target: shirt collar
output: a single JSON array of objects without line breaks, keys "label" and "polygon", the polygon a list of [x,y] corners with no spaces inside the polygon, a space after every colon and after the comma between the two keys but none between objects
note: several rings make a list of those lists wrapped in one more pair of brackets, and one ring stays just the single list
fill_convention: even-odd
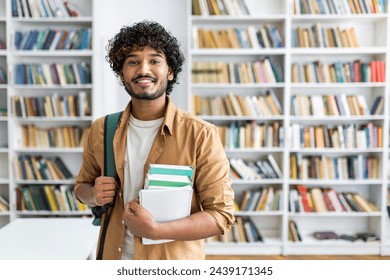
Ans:
[{"label": "shirt collar", "polygon": [[[166,100],[167,104],[166,110],[163,123],[161,127],[161,134],[164,134],[164,130],[166,127],[168,132],[171,136],[172,135],[173,131],[173,124],[175,116],[176,110],[176,108],[173,102],[171,101],[170,96],[166,96]],[[131,112],[131,100],[126,107],[122,115],[119,125],[120,127],[128,122],[130,118]]]}]

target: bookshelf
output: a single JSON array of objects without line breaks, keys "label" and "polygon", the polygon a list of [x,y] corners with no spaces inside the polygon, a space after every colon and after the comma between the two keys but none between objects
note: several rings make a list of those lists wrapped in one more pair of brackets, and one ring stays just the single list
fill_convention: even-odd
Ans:
[{"label": "bookshelf", "polygon": [[[9,196],[9,181],[8,158],[8,126],[7,101],[8,97],[7,84],[3,77],[3,79],[0,79],[0,128],[2,132],[0,136],[0,163],[1,167],[0,176],[0,196],[8,200]],[[6,0],[0,0],[0,45],[3,47],[0,47],[0,71],[4,74],[7,68],[7,41],[6,32],[7,28],[6,7]],[[9,222],[9,212],[5,208],[4,211],[0,211],[0,228]]]},{"label": "bookshelf", "polygon": [[[265,159],[271,154],[282,171],[282,177],[267,177],[251,179],[232,179],[238,206],[248,191],[268,188],[281,189],[279,207],[264,211],[240,210],[236,212],[236,217],[251,218],[263,237],[264,242],[241,242],[208,240],[207,254],[240,254],[244,255],[267,254],[359,254],[388,255],[390,251],[390,229],[386,206],[389,183],[387,175],[389,154],[389,142],[388,73],[375,75],[383,72],[376,61],[389,65],[389,19],[386,7],[383,13],[353,13],[350,5],[342,6],[343,1],[332,1],[341,3],[338,13],[324,13],[323,5],[331,1],[305,1],[285,0],[273,1],[245,0],[250,13],[222,13],[217,4],[235,1],[202,1],[194,1],[200,4],[195,10],[209,11],[192,14],[193,0],[188,0],[188,34],[192,34],[188,40],[188,77],[193,77],[188,86],[189,97],[188,107],[196,114],[222,128],[221,138],[226,145],[226,151],[229,159],[243,159],[246,163]],[[322,212],[290,212],[290,192],[300,185],[305,186],[309,192],[314,189],[332,189],[337,193],[358,193],[378,207],[375,211],[363,212],[330,211]],[[203,41],[234,40],[229,37],[217,37],[216,34],[228,34],[227,30],[234,29],[243,31],[251,28],[259,30],[263,26],[275,26],[278,31],[283,45],[273,44],[269,47],[261,48],[252,43],[250,31],[241,38],[248,38],[249,44],[233,48],[223,42],[206,45]],[[280,114],[257,112],[256,108],[248,109],[250,113],[230,111],[228,103],[239,103],[240,96],[247,106],[255,96],[257,102],[265,96],[271,91],[281,106]],[[248,138],[252,139],[260,133],[247,134],[245,128],[248,123],[259,125],[268,124],[271,128],[276,122],[280,128],[277,141],[270,145],[247,145]],[[316,240],[312,234],[318,231],[335,231],[338,235],[371,232],[380,237],[380,242],[334,240]],[[258,79],[242,68],[251,69],[256,61],[263,61],[267,58],[280,67],[271,68],[276,80]],[[289,220],[295,221],[302,239],[301,243],[289,240]],[[318,34],[333,33],[340,36],[332,38],[338,45],[332,45],[322,36],[314,37]],[[353,64],[373,70],[372,75],[353,75],[367,70],[354,71]],[[371,166],[365,174],[364,168],[352,175],[354,161],[361,168],[364,162]],[[332,133],[334,142],[328,143],[331,138],[315,137],[314,131],[321,133]],[[334,99],[339,104],[338,111],[324,110]],[[372,137],[370,143],[363,137],[356,141],[355,135],[364,135],[365,127]],[[226,73],[232,73],[234,69],[248,79],[234,79]],[[374,103],[382,99],[383,106],[371,114]],[[332,164],[338,164],[344,168],[344,173],[335,173]],[[345,135],[354,141],[339,145],[340,137]],[[309,131],[309,144],[303,145],[303,131]],[[298,35],[305,39],[309,47],[298,46]],[[212,13],[206,3],[216,3],[217,12]],[[295,12],[294,4],[302,2],[301,12]],[[355,34],[355,41],[348,41],[347,31]],[[333,78],[333,69],[340,66],[339,76]],[[275,136],[271,131],[265,130],[265,137]],[[382,1],[355,1],[373,3]],[[295,168],[297,177],[291,173]],[[317,168],[310,171],[310,165]],[[282,74],[276,71],[281,68]],[[307,30],[304,36],[302,30]]]},{"label": "bookshelf", "polygon": [[[92,121],[92,110],[93,88],[92,71],[94,56],[92,37],[93,25],[93,0],[69,1],[68,10],[62,1],[40,1],[0,0],[0,39],[6,39],[7,50],[0,50],[0,65],[6,69],[8,74],[8,84],[0,86],[0,105],[7,110],[7,115],[0,117],[1,130],[7,132],[1,134],[0,160],[2,166],[0,176],[0,193],[9,203],[9,212],[0,212],[0,227],[17,218],[56,216],[68,217],[90,215],[90,210],[72,203],[72,192],[73,178],[78,172],[82,156],[82,146],[83,138]],[[27,190],[39,191],[33,199],[38,199],[42,193],[40,207],[28,207],[25,195]],[[60,160],[66,167],[60,166],[56,159]],[[61,169],[54,172],[56,166]]]}]

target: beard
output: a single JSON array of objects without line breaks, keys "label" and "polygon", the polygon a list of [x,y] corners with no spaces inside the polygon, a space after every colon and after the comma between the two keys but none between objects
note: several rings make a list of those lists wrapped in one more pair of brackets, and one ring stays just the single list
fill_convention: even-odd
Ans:
[{"label": "beard", "polygon": [[143,91],[139,92],[135,92],[131,85],[132,84],[124,84],[124,87],[127,93],[133,98],[141,100],[153,100],[158,98],[162,96],[166,91],[168,83],[168,76],[161,84],[157,89],[155,92],[148,92],[148,90]]}]

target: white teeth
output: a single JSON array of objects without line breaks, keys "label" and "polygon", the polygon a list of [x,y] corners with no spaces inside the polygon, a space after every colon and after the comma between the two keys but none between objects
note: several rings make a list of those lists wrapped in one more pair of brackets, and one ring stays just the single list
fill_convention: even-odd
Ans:
[{"label": "white teeth", "polygon": [[148,79],[144,79],[142,80],[138,80],[137,83],[149,83],[153,81]]}]

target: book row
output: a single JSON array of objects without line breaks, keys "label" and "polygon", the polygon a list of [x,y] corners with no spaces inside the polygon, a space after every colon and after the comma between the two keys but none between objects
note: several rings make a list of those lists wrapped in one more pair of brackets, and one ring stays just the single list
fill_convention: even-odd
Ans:
[{"label": "book row", "polygon": [[295,153],[290,155],[290,178],[303,180],[308,179],[349,180],[381,179],[381,168],[380,159],[376,156],[366,155],[358,154],[360,155],[333,157],[323,156],[304,156],[300,153]]},{"label": "book row", "polygon": [[227,234],[214,236],[207,239],[207,242],[227,242],[244,243],[265,242],[264,238],[253,221],[252,221],[250,217],[236,217],[236,220],[231,230],[226,233]]},{"label": "book row", "polygon": [[228,125],[224,126],[220,125],[217,125],[217,129],[222,143],[225,148],[231,149],[252,148],[257,149],[267,147],[269,148],[274,147],[284,147],[284,128],[277,122],[258,124],[254,121],[249,121],[244,123],[232,122]]},{"label": "book row", "polygon": [[231,169],[230,170],[232,179],[256,180],[265,179],[274,179],[283,178],[281,170],[278,164],[272,154],[268,154],[266,158],[253,161],[251,160],[247,160],[240,158],[230,158],[229,160]]},{"label": "book row", "polygon": [[11,5],[12,17],[33,18],[42,18],[65,17],[77,17],[80,13],[78,9],[68,1],[64,0],[11,0]]},{"label": "book row", "polygon": [[292,44],[291,42],[292,47],[307,48],[332,48],[336,47],[341,48],[358,48],[359,44],[354,27],[349,28],[333,27],[328,27],[326,28],[321,26],[321,23],[316,23],[310,27],[298,27],[294,28],[291,38]]},{"label": "book row", "polygon": [[290,126],[291,140],[291,148],[295,149],[308,148],[344,148],[351,149],[356,148],[360,149],[379,148],[383,148],[383,127],[374,125],[371,121],[365,124],[355,124],[333,125],[309,126],[305,126],[295,123]]},{"label": "book row", "polygon": [[210,15],[215,16],[225,16],[227,15],[232,16],[236,16],[249,15],[250,11],[247,6],[244,0],[192,0],[192,15],[201,16],[206,16]]},{"label": "book row", "polygon": [[344,83],[367,82],[385,82],[385,62],[381,61],[361,62],[359,59],[352,62],[345,62],[337,61],[333,63],[326,63],[318,60],[313,62],[304,64],[298,63],[294,63],[291,65],[292,77],[292,83]]},{"label": "book row", "polygon": [[79,211],[86,211],[90,208],[84,204],[80,203],[75,197],[73,190],[73,186],[69,185],[23,185],[16,188],[16,206],[18,211],[62,211],[66,212]]},{"label": "book row", "polygon": [[360,116],[379,115],[383,114],[384,104],[384,96],[380,95],[374,98],[374,99],[370,109],[364,96],[360,94],[353,95],[349,95],[342,93],[344,94],[330,95],[295,95],[291,97],[291,115],[298,116],[315,116],[319,117],[330,116]]},{"label": "book row", "polygon": [[20,85],[59,85],[63,86],[72,85],[91,84],[91,69],[89,63],[81,62],[74,63],[55,63],[49,64],[45,63],[15,64],[13,68],[15,75],[15,84]]},{"label": "book row", "polygon": [[385,13],[385,6],[383,0],[355,0],[351,1],[339,0],[294,0],[294,14],[342,14],[346,15],[353,14],[380,14]]},{"label": "book row", "polygon": [[82,117],[91,115],[91,111],[86,92],[81,91],[77,94],[65,95],[60,95],[55,92],[51,95],[39,96],[11,96],[11,107],[14,116],[26,118],[27,117]]},{"label": "book row", "polygon": [[268,187],[260,187],[254,190],[249,190],[245,191],[243,196],[238,205],[236,202],[236,211],[276,211],[281,210],[281,201],[282,191],[280,188]]},{"label": "book row", "polygon": [[82,28],[78,30],[74,29],[70,30],[50,29],[41,30],[17,31],[14,32],[14,45],[17,50],[76,50],[91,49],[91,28]]},{"label": "book row", "polygon": [[44,148],[49,148],[54,147],[58,148],[63,147],[68,148],[83,147],[87,137],[90,127],[63,126],[62,127],[42,128],[37,127],[32,124],[30,125],[25,125],[17,127],[17,129],[21,135],[21,139],[22,147],[35,148],[35,147]]},{"label": "book row", "polygon": [[279,83],[284,81],[284,74],[281,65],[273,60],[271,57],[264,57],[264,58],[254,62],[235,63],[231,62],[230,63],[220,62],[192,62],[192,83],[266,83]]},{"label": "book row", "polygon": [[[349,233],[341,233],[337,234],[335,231],[329,230],[331,231],[318,231],[312,232],[311,236],[318,241],[325,241],[329,242],[329,240],[342,240],[348,242],[353,242],[357,240],[361,240],[365,242],[371,242],[380,240],[379,236],[373,232],[367,231],[369,232],[358,232],[354,234]],[[300,242],[304,241],[299,229],[295,220],[289,220],[288,240],[292,242]]]},{"label": "book row", "polygon": [[257,96],[256,95],[248,96],[234,95],[231,91],[227,94],[229,95],[205,96],[192,95],[194,113],[197,115],[201,115],[238,116],[277,116],[282,114],[283,110],[280,102],[272,90],[267,90],[267,91]]},{"label": "book row", "polygon": [[209,29],[193,26],[193,43],[192,47],[202,49],[208,48],[212,49],[217,48],[245,48],[243,49],[251,48],[255,49],[266,48],[280,48],[285,47],[278,28],[274,25],[269,23],[265,23],[258,27],[253,26],[243,27],[236,27],[221,29]]},{"label": "book row", "polygon": [[380,211],[379,207],[372,202],[368,200],[361,194],[357,192],[338,192],[334,189],[330,188],[322,188],[318,187],[308,188],[303,185],[299,185],[289,190],[289,212],[294,213],[299,213],[306,212],[304,213],[317,212],[371,212]]},{"label": "book row", "polygon": [[[236,217],[236,221],[232,229],[224,235],[214,236],[207,239],[206,241],[210,243],[218,242],[227,243],[252,243],[267,242],[267,238],[262,235],[256,225],[250,217],[243,217]],[[379,241],[380,239],[377,234],[370,232],[358,232],[354,234],[349,233],[340,233],[338,234],[334,231],[314,231],[309,235],[319,241],[324,240],[343,240],[346,242],[353,242],[357,240],[361,240],[364,242],[368,242]],[[288,222],[288,241],[293,242],[304,242],[304,239],[309,236],[304,237],[299,228],[296,221],[290,219]]]},{"label": "book row", "polygon": [[74,176],[72,174],[61,158],[57,156],[53,157],[34,156],[26,155],[21,154],[14,158],[12,162],[14,168],[15,174],[16,179],[21,180],[63,180],[72,178]]}]

